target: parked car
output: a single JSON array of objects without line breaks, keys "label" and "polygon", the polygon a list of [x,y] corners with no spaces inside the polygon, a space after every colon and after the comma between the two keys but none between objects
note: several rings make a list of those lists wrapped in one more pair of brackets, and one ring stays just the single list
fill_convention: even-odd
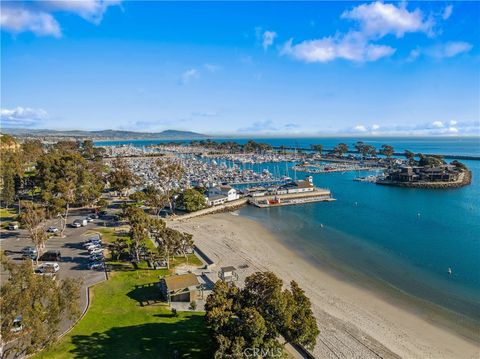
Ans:
[{"label": "parked car", "polygon": [[81,223],[80,223],[76,221],[75,221],[71,223],[71,225],[73,228],[77,228],[81,227]]},{"label": "parked car", "polygon": [[100,243],[101,245],[102,241],[98,235],[96,236],[94,236],[87,239],[84,243],[84,245],[91,243]]},{"label": "parked car", "polygon": [[93,222],[94,218],[90,217],[92,216],[87,216],[85,219],[88,223]]},{"label": "parked car", "polygon": [[56,227],[49,227],[47,230],[47,232],[52,233],[58,233],[59,231],[60,230]]},{"label": "parked car", "polygon": [[61,254],[59,250],[50,250],[41,255],[40,260],[45,261],[60,261],[61,259]]},{"label": "parked car", "polygon": [[92,261],[101,261],[105,258],[104,257],[103,253],[95,253],[97,254],[93,254],[89,256],[89,260]]},{"label": "parked car", "polygon": [[22,257],[26,259],[28,258],[29,259],[36,260],[37,258],[38,253],[36,249],[36,248],[29,246],[28,247],[24,247],[22,250]]},{"label": "parked car", "polygon": [[37,273],[37,271],[40,273],[56,273],[59,271],[60,267],[58,263],[54,262],[48,262],[40,265],[36,270]]},{"label": "parked car", "polygon": [[87,245],[86,244],[85,249],[89,251],[94,249],[101,248],[102,248],[101,244],[95,244],[91,243]]},{"label": "parked car", "polygon": [[11,222],[10,224],[9,222],[8,229],[9,230],[17,230],[19,229],[19,225],[18,222]]},{"label": "parked car", "polygon": [[22,323],[23,319],[22,315],[20,315],[14,318],[13,323],[11,330],[11,332],[17,333],[23,330],[23,325]]},{"label": "parked car", "polygon": [[88,268],[94,270],[103,270],[104,268],[104,263],[102,262],[91,262],[88,264]]},{"label": "parked car", "polygon": [[89,250],[90,255],[97,254],[101,254],[99,253],[103,254],[103,248],[99,247],[94,248],[90,249]]},{"label": "parked car", "polygon": [[88,224],[87,220],[85,219],[76,219],[78,220],[75,220],[74,219],[73,224],[77,223],[81,225],[79,226],[87,226]]},{"label": "parked car", "polygon": [[85,244],[85,249],[89,250],[97,248],[102,248],[102,245],[99,243],[90,243],[86,245]]}]

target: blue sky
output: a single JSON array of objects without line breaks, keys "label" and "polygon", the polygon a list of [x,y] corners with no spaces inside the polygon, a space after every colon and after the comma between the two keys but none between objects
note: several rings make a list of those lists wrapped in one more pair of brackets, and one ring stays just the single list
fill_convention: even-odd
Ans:
[{"label": "blue sky", "polygon": [[1,127],[20,127],[66,129],[119,129],[139,131],[160,131],[166,129],[182,129],[214,134],[311,135],[359,134],[366,135],[479,135],[480,105],[480,31],[478,25],[480,2],[252,2],[245,3],[227,2],[133,2],[86,0],[73,2],[59,1],[1,2]]}]

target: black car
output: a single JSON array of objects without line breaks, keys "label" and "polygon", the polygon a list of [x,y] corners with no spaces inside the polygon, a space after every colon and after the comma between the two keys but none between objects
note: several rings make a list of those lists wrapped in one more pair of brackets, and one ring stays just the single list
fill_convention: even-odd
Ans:
[{"label": "black car", "polygon": [[42,261],[52,261],[57,262],[61,260],[61,254],[59,250],[51,250],[46,252],[40,257],[41,262]]}]

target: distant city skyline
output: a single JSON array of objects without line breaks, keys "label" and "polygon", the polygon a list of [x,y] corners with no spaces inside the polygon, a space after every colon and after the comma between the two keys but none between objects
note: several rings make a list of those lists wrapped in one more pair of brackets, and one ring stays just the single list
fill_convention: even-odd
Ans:
[{"label": "distant city skyline", "polygon": [[413,135],[480,135],[480,30],[478,26],[480,3],[476,2],[209,2],[125,2],[114,0],[86,0],[77,2],[55,1],[1,1],[1,127],[96,130],[112,129],[145,132],[158,132],[169,129],[192,131],[212,135],[247,136],[253,134],[258,136]]}]

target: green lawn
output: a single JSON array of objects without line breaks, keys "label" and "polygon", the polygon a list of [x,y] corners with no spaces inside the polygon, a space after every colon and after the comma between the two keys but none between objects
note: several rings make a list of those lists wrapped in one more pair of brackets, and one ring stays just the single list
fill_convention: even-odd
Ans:
[{"label": "green lawn", "polygon": [[158,282],[158,276],[167,274],[167,270],[133,270],[130,265],[117,263],[109,281],[98,284],[92,290],[92,303],[86,315],[68,335],[50,349],[36,355],[35,359],[46,358],[174,358],[174,352],[178,351],[178,357],[187,358],[212,358],[214,350],[212,340],[204,324],[204,314],[200,312],[179,312],[178,317],[173,317],[169,309],[162,303],[153,304],[152,300],[158,298],[158,289],[154,287],[137,287],[146,284]]},{"label": "green lawn", "polygon": [[[126,239],[128,244],[130,240],[128,233],[128,226],[123,226],[119,227],[114,227],[96,228],[93,230],[89,230],[85,235],[87,236],[96,232],[100,233],[104,242],[112,243],[118,238],[122,237]],[[145,242],[148,249],[152,251],[156,251],[156,247],[151,240]]]},{"label": "green lawn", "polygon": [[15,220],[17,216],[16,211],[12,209],[2,208],[0,208],[0,222],[2,227],[6,228],[10,222]]}]

